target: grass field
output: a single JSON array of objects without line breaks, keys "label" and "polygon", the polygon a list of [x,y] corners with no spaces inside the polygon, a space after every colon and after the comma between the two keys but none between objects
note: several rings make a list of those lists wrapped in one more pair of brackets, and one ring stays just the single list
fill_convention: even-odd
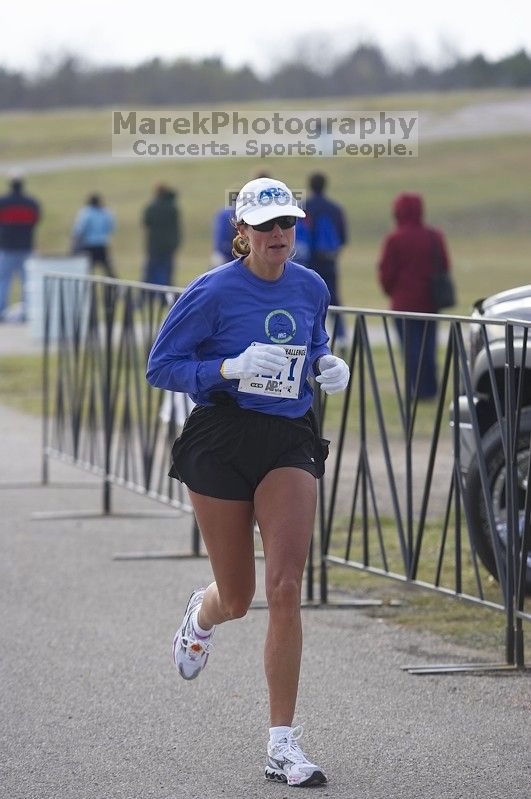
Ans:
[{"label": "grass field", "polygon": [[[400,190],[420,191],[426,199],[428,221],[442,229],[447,236],[459,292],[458,312],[468,312],[472,301],[491,292],[528,282],[531,247],[530,211],[531,207],[531,136],[496,137],[423,143],[421,128],[419,157],[405,160],[357,158],[209,159],[195,161],[151,160],[138,163],[123,159],[110,166],[35,174],[28,180],[29,188],[43,201],[44,215],[37,242],[41,253],[65,253],[69,245],[69,233],[74,216],[88,192],[101,191],[116,215],[119,227],[112,245],[120,277],[138,279],[143,262],[143,237],[139,218],[156,182],[164,181],[179,189],[185,237],[178,259],[177,284],[184,285],[210,265],[211,225],[214,212],[223,204],[225,190],[239,186],[262,168],[297,188],[304,188],[308,173],[319,168],[330,176],[330,195],[345,206],[351,237],[341,259],[343,304],[361,307],[388,307],[375,279],[375,268],[383,236],[391,229],[390,204]],[[3,163],[25,158],[100,152],[110,154],[110,112],[82,110],[52,113],[0,115],[0,159]],[[415,95],[313,103],[321,109],[340,107],[346,110],[395,110],[417,108],[439,114],[476,102],[489,102],[519,96],[514,92],[486,92],[478,94],[458,93],[437,96]],[[292,111],[309,102],[274,105]]]}]

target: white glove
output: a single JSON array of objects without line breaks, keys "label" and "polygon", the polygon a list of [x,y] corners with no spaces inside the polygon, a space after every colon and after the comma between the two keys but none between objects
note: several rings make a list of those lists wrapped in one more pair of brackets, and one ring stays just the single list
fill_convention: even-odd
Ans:
[{"label": "white glove", "polygon": [[316,376],[316,381],[321,384],[321,389],[328,394],[334,394],[344,390],[348,384],[350,376],[349,368],[345,361],[333,355],[324,355],[319,360],[318,367],[321,373]]},{"label": "white glove", "polygon": [[221,369],[222,376],[227,379],[232,379],[249,378],[254,375],[264,373],[266,374],[271,373],[275,374],[281,370],[288,362],[288,357],[285,350],[281,346],[266,344],[251,345],[236,358],[229,358],[224,360]]}]

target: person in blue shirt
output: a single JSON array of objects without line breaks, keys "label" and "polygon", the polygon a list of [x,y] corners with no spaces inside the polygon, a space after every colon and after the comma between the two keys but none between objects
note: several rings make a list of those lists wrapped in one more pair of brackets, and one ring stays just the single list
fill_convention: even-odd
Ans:
[{"label": "person in blue shirt", "polygon": [[[304,208],[306,215],[305,219],[300,221],[297,226],[297,255],[303,264],[314,270],[324,279],[331,296],[331,305],[341,306],[339,290],[338,259],[341,248],[346,244],[348,237],[346,220],[342,208],[326,196],[327,178],[323,173],[312,173],[307,181],[310,192]],[[336,314],[334,321],[336,343],[341,348],[345,348],[347,344],[345,325],[341,314]]]},{"label": "person in blue shirt", "polygon": [[235,234],[235,230],[232,221],[234,217],[234,209],[233,205],[219,209],[215,214],[213,226],[213,242],[212,265],[215,266],[229,262],[233,258],[232,251],[232,244]]},{"label": "person in blue shirt", "polygon": [[270,726],[265,777],[299,787],[326,783],[324,770],[307,759],[298,742],[303,728],[293,726],[302,648],[300,602],[303,573],[314,526],[316,503],[316,479],[323,475],[328,442],[320,439],[312,407],[312,376],[329,395],[344,390],[350,378],[347,363],[331,354],[324,322],[330,298],[325,283],[316,273],[290,260],[294,245],[296,219],[305,217],[288,186],[277,180],[262,178],[250,181],[239,192],[234,209],[238,232],[233,242],[234,259],[194,279],[169,312],[148,358],[147,379],[152,385],[166,390],[187,392],[196,404],[173,447],[171,475],[186,484],[214,573],[214,581],[206,588],[194,589],[173,643],[173,659],[183,679],[195,679],[207,663],[217,625],[246,615],[256,589],[252,527],[257,522],[264,547],[269,622],[263,661],[269,690]]},{"label": "person in blue shirt", "polygon": [[100,265],[108,277],[116,277],[110,258],[109,241],[111,235],[114,231],[116,226],[113,214],[104,206],[102,197],[98,194],[93,194],[88,198],[87,203],[77,214],[72,231],[73,244],[72,248],[75,253],[82,252],[86,253],[89,258],[91,270],[94,270],[95,266]]},{"label": "person in blue shirt", "polygon": [[[228,262],[233,259],[233,241],[235,234],[234,220],[235,216],[235,204],[238,192],[236,189],[229,192],[228,205],[220,209],[215,214],[213,222],[212,241],[213,249],[211,263],[214,267]],[[266,172],[260,171],[253,178],[268,178],[271,176]]]}]

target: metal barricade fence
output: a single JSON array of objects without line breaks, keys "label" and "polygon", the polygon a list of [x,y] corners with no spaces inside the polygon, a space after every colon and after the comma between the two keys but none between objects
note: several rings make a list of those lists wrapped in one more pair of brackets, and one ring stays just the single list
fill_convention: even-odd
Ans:
[{"label": "metal barricade fence", "polygon": [[[347,392],[336,397],[315,397],[323,434],[334,442],[325,477],[320,483],[321,603],[328,601],[329,570],[333,566],[351,567],[427,588],[506,613],[505,666],[524,667],[523,622],[531,620],[531,614],[525,610],[526,593],[531,593],[530,525],[531,493],[529,489],[531,417],[531,364],[526,363],[528,326],[525,322],[341,308],[344,320],[351,323],[352,337],[344,354],[350,364],[351,378]],[[428,330],[436,325],[440,376],[436,397],[428,401],[421,398],[423,360],[426,355]],[[394,325],[404,325],[407,339],[409,322],[419,322],[423,331],[417,364],[403,363]],[[472,326],[476,350],[472,363],[465,342]]]},{"label": "metal barricade fence", "polygon": [[[319,485],[319,564],[315,564],[316,541],[312,543],[308,566],[307,599],[313,600],[314,570],[319,569],[319,604],[328,604],[330,570],[335,567],[356,568],[444,593],[506,614],[506,664],[521,667],[524,663],[523,623],[531,618],[525,607],[526,591],[531,589],[531,564],[528,559],[531,519],[529,483],[531,416],[525,409],[531,405],[531,366],[526,363],[528,328],[526,323],[453,316],[438,316],[340,308],[352,338],[341,342],[340,354],[350,363],[351,379],[346,393],[326,398],[315,391],[315,406],[323,435],[332,441],[326,476]],[[48,482],[48,459],[56,457],[102,476],[102,512],[111,513],[112,485],[119,485],[185,511],[192,511],[181,484],[168,477],[170,448],[190,408],[188,398],[151,388],[145,380],[145,364],[156,333],[179,292],[174,288],[104,278],[51,275],[45,277],[43,482]],[[420,392],[427,329],[436,322],[438,330],[439,385],[436,398],[423,402]],[[425,324],[417,364],[404,364],[393,324],[400,319],[407,339],[409,318]],[[480,390],[492,398],[491,417],[479,411],[477,377],[469,362],[466,342],[471,325],[482,348],[485,377]],[[501,331],[504,352],[493,357],[493,330]],[[197,525],[192,526],[192,555],[200,554]],[[331,328],[338,309],[329,309]],[[49,338],[53,316],[56,340]]]},{"label": "metal barricade fence", "polygon": [[[49,458],[59,459],[100,476],[102,480],[101,510],[103,514],[111,514],[113,485],[119,485],[168,505],[193,514],[182,485],[168,476],[170,448],[192,406],[189,397],[151,389],[145,378],[145,366],[153,340],[169,309],[179,295],[178,289],[90,276],[46,275],[44,291],[44,322],[42,483],[49,481]],[[201,542],[194,519],[191,534],[191,554],[199,555]]]}]

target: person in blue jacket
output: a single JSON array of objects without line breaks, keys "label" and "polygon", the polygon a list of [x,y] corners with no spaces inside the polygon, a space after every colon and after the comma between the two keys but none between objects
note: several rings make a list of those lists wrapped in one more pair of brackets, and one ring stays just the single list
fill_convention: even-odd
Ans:
[{"label": "person in blue jacket", "polygon": [[[238,191],[232,189],[229,193],[229,200],[228,205],[216,211],[213,222],[212,241],[213,249],[211,261],[211,266],[217,266],[228,262],[233,259],[233,241],[235,234],[234,220],[235,214],[235,204]],[[261,171],[254,176],[256,178],[268,178],[271,176],[266,172]]]},{"label": "person in blue jacket", "polygon": [[[309,176],[308,183],[310,194],[304,207],[306,218],[297,224],[297,254],[303,264],[316,271],[325,281],[330,293],[332,305],[340,306],[338,262],[340,252],[347,242],[348,236],[346,219],[342,207],[326,197],[327,179],[323,173],[314,173]],[[336,314],[334,321],[336,344],[343,349],[348,344],[344,322],[341,314]]]},{"label": "person in blue jacket", "polygon": [[89,258],[91,271],[99,264],[108,277],[116,277],[111,261],[109,245],[110,238],[116,227],[114,216],[104,205],[102,197],[98,194],[93,194],[88,198],[87,203],[78,213],[75,220],[72,233],[73,239],[73,252],[85,252]]},{"label": "person in blue jacket", "polygon": [[194,589],[173,642],[173,659],[183,679],[195,679],[207,663],[217,625],[246,615],[255,591],[253,527],[256,520],[263,541],[269,621],[263,661],[269,690],[270,724],[265,777],[295,786],[311,786],[326,783],[324,771],[306,758],[298,742],[303,728],[293,726],[302,649],[300,602],[303,572],[314,526],[316,503],[316,479],[323,475],[328,442],[320,439],[312,407],[312,376],[329,395],[344,390],[350,378],[347,363],[331,354],[324,322],[330,298],[326,284],[318,274],[290,260],[294,245],[296,219],[304,216],[287,185],[277,180],[262,178],[250,181],[238,193],[235,210],[238,233],[234,239],[234,259],[196,278],[172,307],[151,350],[147,370],[147,381],[160,388],[188,393],[196,404],[172,450],[172,475],[186,484],[214,573],[214,581],[206,588]]},{"label": "person in blue jacket", "polygon": [[232,250],[232,243],[234,238],[235,232],[232,222],[235,213],[234,208],[232,205],[219,209],[215,215],[213,225],[213,233],[212,237],[213,241],[212,265],[217,266],[228,262],[233,259]]}]

